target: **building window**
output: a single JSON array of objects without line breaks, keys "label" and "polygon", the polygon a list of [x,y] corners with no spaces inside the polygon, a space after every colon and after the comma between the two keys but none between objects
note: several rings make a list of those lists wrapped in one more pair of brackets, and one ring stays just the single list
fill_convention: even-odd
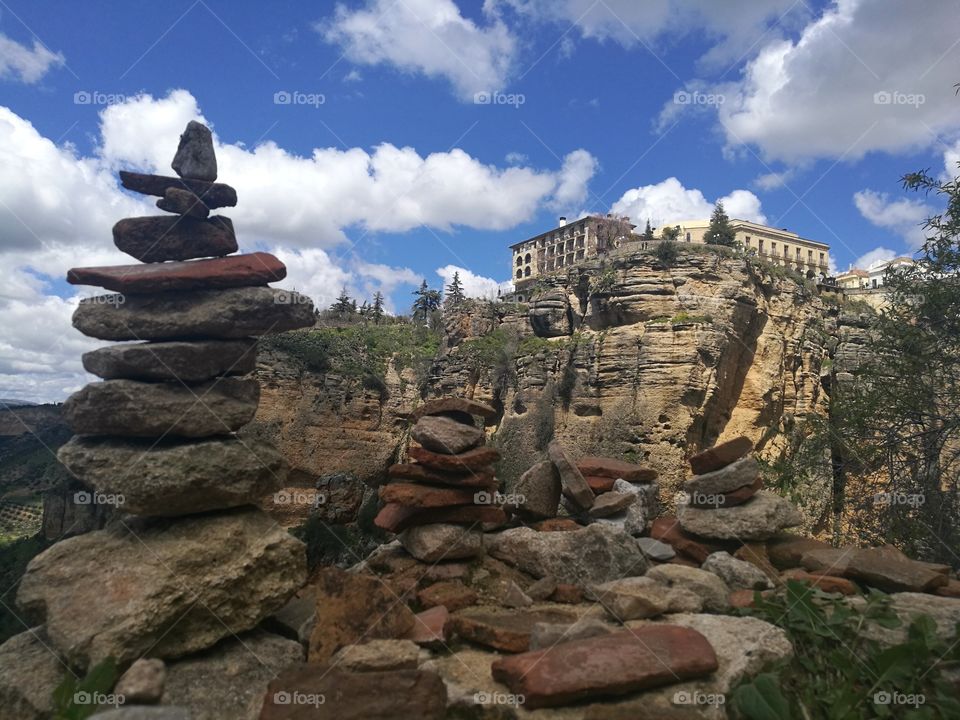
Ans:
[{"label": "building window", "polygon": [[783,254],[784,258],[789,258],[789,248],[787,245],[783,245]]},{"label": "building window", "polygon": [[529,253],[527,253],[525,257],[525,263],[528,264],[531,262],[531,254]]},{"label": "building window", "polygon": [[519,254],[516,258],[516,265],[519,266],[523,264],[522,258]]},{"label": "building window", "polygon": [[688,230],[688,232],[686,232],[685,237],[686,242],[691,242],[691,234]]},{"label": "building window", "polygon": [[564,258],[565,257],[561,256],[557,258],[557,266],[558,268],[563,267],[564,263]]},{"label": "building window", "polygon": [[517,279],[521,279],[523,275],[523,270],[518,268],[516,272],[516,277]]},{"label": "building window", "polygon": [[777,246],[776,242],[771,242],[771,255],[776,255],[777,247]]},{"label": "building window", "polygon": [[745,246],[749,247],[750,245],[750,240],[751,240],[750,236],[746,236],[745,239]]},{"label": "building window", "polygon": [[799,262],[801,259],[801,248],[797,247],[799,248],[796,248],[796,254],[795,252],[796,260]]},{"label": "building window", "polygon": [[531,273],[531,269],[528,265],[528,267],[526,267],[524,271],[524,275],[525,277],[529,277]]},{"label": "building window", "polygon": [[763,253],[764,240],[762,238],[758,239],[758,252]]}]

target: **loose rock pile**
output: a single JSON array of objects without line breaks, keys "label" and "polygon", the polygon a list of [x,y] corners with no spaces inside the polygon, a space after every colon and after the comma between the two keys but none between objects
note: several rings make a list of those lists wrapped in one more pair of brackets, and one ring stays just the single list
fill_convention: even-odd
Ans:
[{"label": "loose rock pile", "polygon": [[[231,221],[223,216],[207,217],[211,209],[236,204],[236,192],[216,182],[216,161],[209,129],[192,121],[183,135],[173,165],[180,178],[120,173],[125,188],[160,197],[157,206],[174,214],[121,220],[114,228],[115,246],[147,264],[71,269],[67,281],[119,291],[81,301],[72,324],[86,335],[105,340],[136,341],[101,348],[83,356],[84,367],[104,380],[89,384],[66,400],[63,413],[77,435],[60,450],[58,458],[89,489],[85,501],[112,503],[117,511],[109,529],[66,539],[33,559],[22,579],[17,598],[19,609],[39,626],[17,641],[43,643],[78,673],[110,657],[124,667],[142,656],[165,661],[207,649],[223,639],[252,629],[304,584],[306,571],[304,546],[253,505],[284,481],[287,465],[272,445],[234,435],[256,414],[259,383],[246,375],[254,369],[257,335],[313,325],[313,305],[306,297],[266,286],[285,277],[284,264],[266,252],[227,257],[238,249]],[[19,717],[43,717],[40,698],[20,698]],[[275,638],[296,656],[303,654],[297,643]],[[219,652],[234,653],[230,640]]]},{"label": "loose rock pile", "polygon": [[476,419],[491,420],[497,412],[487,405],[463,398],[446,398],[425,403],[412,414],[411,437],[420,445],[409,448],[408,454],[416,462],[391,466],[388,471],[391,482],[381,488],[380,497],[386,504],[375,519],[376,526],[398,534],[404,548],[419,561],[432,563],[476,557],[483,552],[483,527],[501,526],[507,519],[499,494],[499,484],[491,466],[501,457],[495,449],[484,447],[486,433],[476,425]]}]

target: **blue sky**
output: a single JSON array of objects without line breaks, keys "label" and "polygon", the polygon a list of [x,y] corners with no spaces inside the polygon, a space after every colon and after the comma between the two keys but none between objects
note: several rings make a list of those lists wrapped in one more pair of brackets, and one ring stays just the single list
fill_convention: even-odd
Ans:
[{"label": "blue sky", "polygon": [[400,312],[423,277],[435,287],[458,268],[475,294],[490,293],[510,275],[507,245],[551,227],[560,214],[615,210],[638,222],[705,217],[716,198],[725,198],[732,215],[766,222],[830,244],[837,268],[913,251],[920,239],[918,224],[933,208],[930,200],[900,193],[898,177],[919,167],[942,173],[960,157],[960,100],[954,95],[960,47],[955,0],[928,0],[922,14],[899,0],[672,2],[665,0],[362,0],[334,3],[173,0],[162,3],[3,0],[0,4],[0,233],[7,286],[0,294],[0,397],[60,399],[84,382],[78,355],[93,345],[68,326],[78,291],[61,280],[69,266],[125,261],[112,247],[109,228],[119,217],[157,212],[148,201],[119,190],[114,171],[124,166],[168,173],[179,130],[195,116],[210,124],[216,134],[222,181],[239,188],[240,206],[224,211],[235,220],[242,248],[274,250],[290,267],[289,282],[327,304],[343,285],[362,298],[382,289]]}]

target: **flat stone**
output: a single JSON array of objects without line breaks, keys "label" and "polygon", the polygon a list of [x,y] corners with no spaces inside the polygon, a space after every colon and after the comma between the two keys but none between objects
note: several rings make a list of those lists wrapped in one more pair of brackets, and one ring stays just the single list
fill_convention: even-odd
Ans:
[{"label": "flat stone", "polygon": [[667,587],[648,577],[629,577],[593,586],[590,591],[591,597],[599,602],[611,619],[620,623],[630,620],[659,616],[668,610],[669,604]]},{"label": "flat stone", "polygon": [[552,441],[548,447],[548,457],[555,466],[560,476],[561,481],[562,493],[584,510],[589,509],[593,504],[595,496],[571,457],[558,441]]},{"label": "flat stone", "polygon": [[660,540],[668,544],[677,552],[695,561],[698,566],[704,562],[714,548],[700,540],[689,535],[683,531],[676,517],[662,517],[654,520],[651,526],[650,537]]},{"label": "flat stone", "polygon": [[67,272],[67,282],[76,285],[91,285],[123,293],[149,293],[185,290],[260,286],[283,279],[286,275],[286,266],[271,254],[262,252],[203,260],[94,267],[73,268]]},{"label": "flat stone", "polygon": [[[659,514],[659,486],[655,484],[634,484],[618,478],[614,483],[613,492],[630,498],[630,502],[626,506],[624,514],[618,518],[622,517],[622,529],[630,535],[637,536],[644,534],[653,518]],[[621,500],[625,505],[627,500]]]},{"label": "flat stone", "polygon": [[832,549],[829,544],[812,538],[793,535],[785,533],[769,539],[766,545],[767,553],[771,563],[779,570],[798,567],[801,565],[801,559],[805,552],[816,549]]},{"label": "flat stone", "polygon": [[443,720],[446,712],[447,694],[443,681],[436,673],[422,670],[353,673],[320,664],[308,664],[289,669],[279,675],[268,687],[259,720]]},{"label": "flat stone", "polygon": [[258,509],[246,508],[197,517],[135,523],[76,536],[59,542],[31,560],[20,584],[16,602],[27,616],[44,619],[50,639],[72,665],[80,669],[112,656],[121,664],[147,654],[166,660],[208,648],[220,639],[251,628],[281,607],[306,578],[306,547]]},{"label": "flat stone", "polygon": [[711,554],[703,564],[702,569],[712,573],[721,578],[731,590],[745,589],[760,590],[771,588],[772,584],[763,572],[752,564],[735,558],[725,551],[719,551]]},{"label": "flat stone", "polygon": [[109,380],[88,385],[68,398],[63,405],[63,417],[75,433],[85,435],[114,435],[122,437],[176,437],[199,438],[232,433],[250,422],[255,415],[259,400],[259,384],[258,380],[226,377],[208,383],[187,387],[170,383],[148,383],[130,380]]},{"label": "flat stone", "polygon": [[724,612],[728,607],[728,597],[730,593],[730,589],[723,580],[713,573],[697,568],[692,568],[674,564],[667,564],[654,567],[647,572],[645,577],[652,579],[669,588],[677,587],[691,592],[700,597],[706,610],[713,612]]},{"label": "flat stone", "polygon": [[745,561],[751,564],[761,571],[767,578],[776,584],[779,579],[779,573],[770,561],[767,551],[767,547],[764,543],[756,542],[744,544],[735,551],[733,555],[736,559]]},{"label": "flat stone", "polygon": [[508,608],[519,608],[530,607],[535,602],[517,585],[516,581],[508,580],[504,591],[500,599],[501,605]]},{"label": "flat stone", "polygon": [[95,715],[96,720],[195,720],[188,709],[169,706],[157,707],[134,705],[132,706],[116,708],[105,712],[100,712]]},{"label": "flat stone", "polygon": [[81,357],[85,371],[105,379],[125,379],[157,382],[174,381],[190,384],[202,382],[224,375],[245,375],[254,371],[256,364],[256,341],[247,339],[222,341],[216,340],[181,342],[131,343],[107,346],[86,353]]},{"label": "flat stone", "polygon": [[557,587],[557,580],[551,576],[547,576],[538,580],[529,586],[525,592],[530,598],[536,601],[543,601],[548,599],[555,591]]},{"label": "flat stone", "polygon": [[[862,634],[881,643],[884,647],[907,642],[909,625],[922,615],[932,619],[936,626],[935,634],[940,639],[947,642],[957,641],[957,626],[960,622],[960,600],[924,593],[901,592],[890,594],[890,607],[901,620],[901,626],[894,628],[883,627],[871,621],[865,623]],[[862,607],[865,599],[858,597],[852,597],[847,600],[856,607]]]},{"label": "flat stone", "polygon": [[612,490],[616,479],[613,478],[585,475],[584,478],[592,491],[596,494],[608,492]]},{"label": "flat stone", "polygon": [[528,650],[532,629],[538,623],[572,623],[577,617],[565,611],[551,610],[504,609],[489,607],[482,608],[470,608],[454,613],[451,620],[454,631],[463,639],[504,652],[518,653]]},{"label": "flat stone", "polygon": [[36,627],[10,637],[0,647],[0,717],[11,720],[45,720],[53,715],[53,692],[60,684],[68,671],[56,654],[50,640],[42,627]]},{"label": "flat stone", "polygon": [[241,720],[256,720],[259,716],[265,692],[270,681],[287,668],[297,665],[303,661],[303,648],[298,642],[258,629],[227,638],[208,650],[169,663],[162,702],[166,705],[174,705],[187,709],[190,720],[219,720],[226,718]]},{"label": "flat stone", "polygon": [[473,489],[445,488],[434,487],[410,483],[391,483],[380,487],[379,493],[380,497],[384,502],[415,508],[435,508],[473,504],[478,491]]},{"label": "flat stone", "polygon": [[263,287],[248,287],[217,290],[199,290],[147,295],[106,295],[82,300],[73,316],[73,326],[85,335],[105,340],[147,340],[236,339],[312,326],[315,321],[313,304],[308,298],[295,292]]},{"label": "flat stone", "polygon": [[806,583],[827,593],[839,593],[845,595],[853,595],[858,593],[856,586],[849,579],[820,573],[810,573],[798,568],[793,568],[783,572],[782,576],[783,580],[793,580]]},{"label": "flat stone", "polygon": [[523,498],[518,504],[518,508],[523,514],[532,518],[552,518],[556,516],[559,505],[561,493],[561,486],[560,477],[551,461],[542,461],[532,466],[520,476],[515,487],[515,493]]},{"label": "flat stone", "polygon": [[585,527],[571,518],[561,518],[557,517],[544,520],[533,524],[531,527],[538,532],[558,532],[577,531]]},{"label": "flat stone", "polygon": [[172,187],[185,189],[195,194],[210,209],[235,206],[237,202],[237,195],[236,190],[228,185],[187,178],[181,178],[138,173],[120,170],[119,174],[122,186],[127,189],[143,194],[161,197],[165,197],[167,190]]},{"label": "flat stone", "polygon": [[481,526],[490,524],[499,525],[505,524],[508,519],[506,512],[499,507],[468,505],[422,509],[391,503],[384,506],[373,520],[375,525],[389,532],[398,533],[410,527],[434,524],[456,524]]},{"label": "flat stone", "polygon": [[588,512],[591,517],[598,518],[604,518],[624,511],[635,502],[635,496],[623,493],[611,492],[598,495],[595,501]]},{"label": "flat stone", "polygon": [[121,251],[145,263],[157,263],[188,260],[196,258],[219,257],[237,252],[238,246],[231,219],[224,216],[214,216],[203,220],[185,216],[158,215],[154,216],[126,218],[119,221],[113,227],[114,244]]},{"label": "flat stone", "polygon": [[943,597],[956,598],[960,598],[960,580],[949,579],[946,585],[938,587],[934,590],[935,594]]},{"label": "flat stone", "polygon": [[156,206],[162,210],[173,213],[203,219],[209,216],[210,209],[192,192],[183,188],[167,187],[163,197],[156,202]]},{"label": "flat stone", "polygon": [[651,625],[646,627],[556,645],[548,649],[533,651],[495,661],[491,667],[494,679],[507,685],[512,692],[525,698],[524,707],[529,710],[566,705],[580,700],[622,695],[708,674],[718,668],[717,658],[709,642],[697,631],[670,625]]},{"label": "flat stone", "polygon": [[450,636],[449,624],[450,614],[447,608],[441,604],[414,615],[414,627],[405,637],[420,646],[431,648],[440,648],[445,646]]},{"label": "flat stone", "polygon": [[561,643],[605,635],[612,633],[615,629],[603,621],[585,616],[570,624],[556,623],[536,623],[531,630],[529,645],[530,650],[548,649]]},{"label": "flat stone", "polygon": [[297,592],[285,605],[264,621],[262,627],[267,630],[295,640],[304,647],[308,645],[310,636],[316,621],[316,589],[308,585]]},{"label": "flat stone", "polygon": [[345,646],[333,657],[332,664],[344,670],[354,672],[378,672],[396,670],[412,670],[417,668],[420,654],[420,646],[408,639],[374,639],[363,643]]},{"label": "flat stone", "polygon": [[412,423],[416,423],[423,417],[455,412],[466,413],[490,421],[495,419],[498,414],[497,410],[489,405],[470,399],[458,397],[445,397],[426,401],[412,412],[409,419]]},{"label": "flat stone", "polygon": [[203,440],[181,443],[75,436],[58,450],[57,457],[72,475],[101,494],[123,498],[118,506],[123,512],[142,515],[177,516],[253,504],[282,485],[287,473],[287,463],[272,444],[253,438],[241,440],[234,438]]},{"label": "flat stone", "polygon": [[211,130],[204,125],[196,121],[189,121],[180,138],[177,150],[171,165],[175,172],[181,177],[213,182],[217,177],[217,164]]},{"label": "flat stone", "polygon": [[432,524],[412,527],[403,531],[398,537],[405,549],[414,557],[422,562],[433,563],[445,560],[454,560],[478,557],[483,554],[483,532],[458,525],[442,524]]},{"label": "flat stone", "polygon": [[597,584],[627,576],[644,574],[648,566],[648,562],[631,537],[620,530],[595,524],[578,530],[558,533],[545,533],[523,527],[510,529],[487,536],[489,554],[534,577],[552,576],[560,583],[583,585]]},{"label": "flat stone", "polygon": [[366,640],[404,637],[414,628],[414,615],[380,579],[369,575],[349,573],[336,567],[324,567],[315,574],[310,584],[316,588],[317,621],[309,641],[308,660],[312,663],[328,662],[342,647]]},{"label": "flat stone", "polygon": [[427,416],[420,419],[411,430],[411,437],[425,448],[434,452],[449,455],[456,455],[476,447],[484,441],[485,436],[483,431],[473,426],[464,424],[443,416]]},{"label": "flat stone", "polygon": [[551,601],[564,604],[576,605],[582,603],[585,597],[584,589],[579,585],[568,583],[557,583],[556,588],[550,597]]},{"label": "flat stone", "polygon": [[456,580],[437,582],[427,587],[417,593],[417,598],[423,607],[428,608],[443,607],[451,613],[466,607],[476,604],[478,598],[476,592],[469,588],[461,582]]},{"label": "flat stone", "polygon": [[687,499],[688,504],[692,507],[714,509],[728,507],[733,507],[744,504],[756,494],[763,486],[763,477],[757,477],[753,484],[741,487],[733,491],[725,493],[708,494],[697,491],[688,494]]},{"label": "flat stone", "polygon": [[737,507],[713,509],[700,509],[687,506],[680,509],[678,516],[682,528],[686,531],[703,537],[727,540],[762,540],[772,537],[785,528],[800,525],[803,521],[803,516],[791,502],[774,493],[767,491],[760,491],[748,502]]},{"label": "flat stone", "polygon": [[162,659],[150,658],[139,658],[124,672],[113,689],[113,694],[124,696],[124,703],[141,704],[151,704],[159,702],[163,694],[167,675],[166,666]]},{"label": "flat stone", "polygon": [[846,574],[849,565],[857,551],[857,547],[847,546],[836,548],[827,545],[826,547],[815,547],[803,553],[800,562],[803,568],[809,571],[842,576]]},{"label": "flat stone", "polygon": [[695,476],[684,483],[684,489],[690,494],[717,495],[732,492],[742,487],[752,485],[760,476],[761,472],[759,464],[755,458],[749,456],[744,458],[713,472]]},{"label": "flat stone", "polygon": [[889,552],[882,548],[860,548],[854,552],[842,575],[859,581],[867,585],[889,592],[932,592],[935,588],[946,585],[949,579],[942,571],[944,567],[891,556]]},{"label": "flat stone", "polygon": [[426,484],[487,489],[494,488],[498,485],[492,470],[486,469],[467,472],[444,472],[432,469],[420,464],[407,463],[391,465],[387,473],[389,478],[412,480]]},{"label": "flat stone", "polygon": [[656,470],[611,458],[590,456],[583,457],[576,461],[576,466],[584,476],[593,476],[624,480],[630,482],[649,483],[657,480],[658,474]]},{"label": "flat stone", "polygon": [[641,537],[637,539],[637,543],[643,553],[650,559],[662,562],[669,560],[675,556],[675,551],[670,545],[650,537]]},{"label": "flat stone", "polygon": [[753,450],[753,443],[748,438],[741,436],[709,448],[694,455],[689,459],[690,467],[695,475],[701,475],[718,470],[742,458]]},{"label": "flat stone", "polygon": [[423,447],[410,447],[407,452],[410,457],[426,467],[437,470],[460,472],[475,470],[485,470],[500,459],[500,453],[493,448],[487,447],[476,448],[457,455],[446,455],[432,452]]}]

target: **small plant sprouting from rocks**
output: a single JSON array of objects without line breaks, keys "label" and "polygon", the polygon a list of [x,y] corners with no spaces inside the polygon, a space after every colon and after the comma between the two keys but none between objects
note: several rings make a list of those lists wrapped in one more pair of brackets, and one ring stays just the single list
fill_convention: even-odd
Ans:
[{"label": "small plant sprouting from rocks", "polygon": [[117,665],[113,658],[107,658],[91,668],[83,678],[78,680],[69,672],[53,692],[53,720],[84,720],[99,710],[101,698],[106,703],[119,675]]}]

